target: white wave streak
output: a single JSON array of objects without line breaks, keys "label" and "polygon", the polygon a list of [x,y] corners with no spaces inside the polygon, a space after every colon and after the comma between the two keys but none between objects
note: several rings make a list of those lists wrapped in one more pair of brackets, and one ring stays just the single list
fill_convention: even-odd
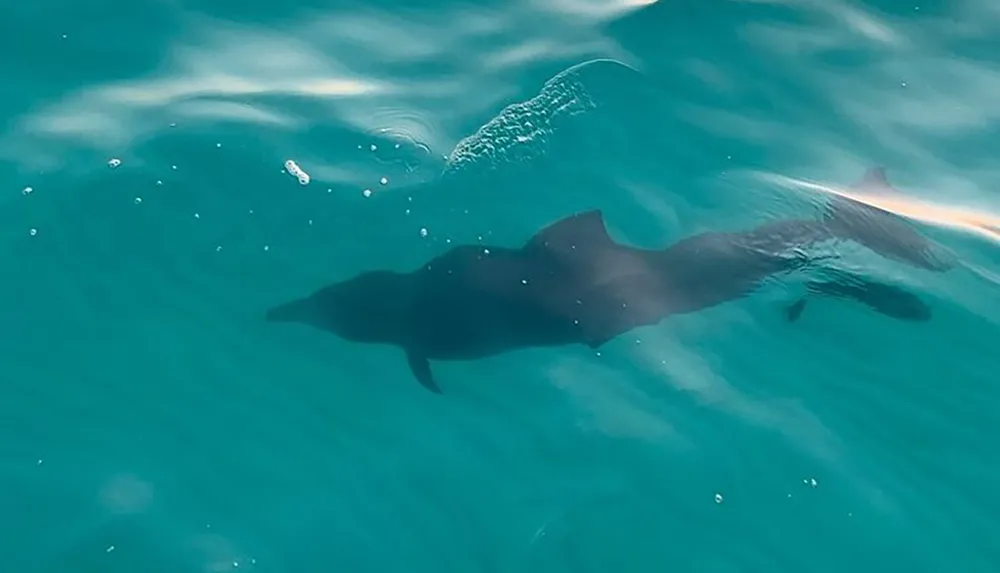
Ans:
[{"label": "white wave streak", "polygon": [[932,202],[900,194],[878,194],[864,193],[852,188],[840,187],[777,174],[764,174],[758,174],[761,179],[786,187],[804,189],[809,191],[839,195],[898,215],[930,224],[971,233],[1000,243],[1000,216],[980,210],[959,207]]},{"label": "white wave streak", "polygon": [[[365,133],[383,125],[374,125],[387,106],[414,116],[435,116],[434,125],[445,125],[491,108],[517,91],[518,83],[515,72],[523,63],[585,59],[596,56],[627,58],[599,29],[599,22],[636,6],[633,0],[596,3],[589,0],[565,0],[544,10],[531,0],[523,0],[500,13],[478,8],[463,8],[433,15],[397,14],[368,10],[310,16],[278,31],[195,17],[180,41],[166,48],[167,65],[145,76],[88,87],[40,107],[13,122],[12,128],[0,136],[0,156],[28,170],[61,167],[62,144],[120,154],[123,148],[158,133],[172,123],[190,119],[238,122],[288,130],[302,128],[317,121],[344,123]],[[289,98],[318,100],[327,108],[326,117],[304,116],[286,102]],[[455,142],[463,133],[444,138],[433,133],[422,133],[423,143],[439,149]],[[427,63],[448,61],[450,72],[422,79]],[[469,43],[481,44],[483,35],[492,38],[486,50],[468,50]],[[454,117],[439,117],[442,109]]]},{"label": "white wave streak", "polygon": [[[711,132],[777,150],[810,179],[849,182],[875,163],[887,166],[906,187],[935,198],[932,203],[909,197],[854,197],[876,206],[930,223],[959,228],[996,240],[999,208],[992,191],[1000,186],[1000,170],[990,149],[982,147],[986,137],[1000,129],[1000,112],[994,102],[1000,87],[1000,65],[985,56],[962,52],[969,45],[992,37],[1000,23],[1000,9],[990,3],[967,0],[950,4],[944,13],[926,14],[919,10],[898,17],[875,13],[847,0],[806,0],[781,2],[800,12],[795,23],[750,22],[738,33],[754,61],[770,63],[752,76],[734,65],[690,59],[680,68],[709,85],[717,85],[738,96],[752,92],[770,101],[770,108],[738,115],[694,101],[683,104],[685,117]],[[785,88],[791,80],[797,86],[794,94]]]}]

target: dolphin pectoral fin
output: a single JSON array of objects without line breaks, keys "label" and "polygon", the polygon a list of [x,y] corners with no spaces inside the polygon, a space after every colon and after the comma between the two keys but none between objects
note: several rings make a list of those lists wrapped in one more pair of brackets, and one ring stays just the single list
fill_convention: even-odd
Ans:
[{"label": "dolphin pectoral fin", "polygon": [[793,322],[799,319],[807,303],[807,299],[803,297],[788,307],[786,309],[786,317],[789,322]]},{"label": "dolphin pectoral fin", "polygon": [[407,356],[408,364],[411,371],[419,383],[427,389],[436,394],[442,394],[442,392],[434,380],[428,359],[411,351],[407,351]]}]

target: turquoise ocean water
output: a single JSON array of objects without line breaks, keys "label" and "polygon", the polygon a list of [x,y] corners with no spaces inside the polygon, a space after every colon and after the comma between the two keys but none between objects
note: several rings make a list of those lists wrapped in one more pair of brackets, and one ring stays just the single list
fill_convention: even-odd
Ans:
[{"label": "turquoise ocean water", "polygon": [[[985,0],[862,3],[845,0],[672,1],[582,0],[304,2],[38,1],[0,6],[0,248],[6,267],[0,286],[0,572],[348,571],[353,572],[994,572],[1000,570],[1000,385],[997,378],[1000,252],[989,231],[998,208],[998,8]],[[950,273],[928,273],[844,243],[834,265],[909,289],[933,306],[930,323],[896,321],[848,300],[816,300],[797,323],[786,323],[782,310],[802,292],[801,276],[771,280],[750,297],[632,331],[595,352],[583,346],[525,350],[483,360],[434,364],[442,396],[416,384],[398,348],[355,344],[310,329],[264,322],[266,308],[375,267],[408,270],[458,244],[520,245],[542,226],[578,210],[600,208],[615,240],[659,247],[697,232],[739,230],[783,218],[810,218],[830,195],[814,188],[852,185],[872,165],[883,165],[902,196],[924,201],[918,228],[964,261]],[[290,158],[311,177],[304,185],[283,169]]]}]

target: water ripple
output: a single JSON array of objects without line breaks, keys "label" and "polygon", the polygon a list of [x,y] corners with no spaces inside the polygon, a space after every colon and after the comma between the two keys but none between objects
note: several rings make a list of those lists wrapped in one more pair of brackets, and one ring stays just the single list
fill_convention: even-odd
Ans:
[{"label": "water ripple", "polygon": [[[438,571],[516,571],[661,568],[764,571],[839,571],[879,562],[911,571],[991,569],[991,520],[998,510],[993,433],[997,387],[979,358],[991,356],[1000,300],[994,253],[1000,222],[990,189],[1000,178],[990,153],[998,72],[987,56],[954,58],[951,42],[990,40],[1000,16],[993,6],[969,1],[903,18],[839,0],[723,2],[706,11],[674,3],[521,0],[503,5],[456,3],[397,10],[376,6],[299,9],[266,26],[183,13],[181,32],[141,76],[56,90],[63,94],[6,123],[0,141],[3,174],[0,249],[17,267],[0,286],[8,336],[0,414],[2,498],[24,522],[0,538],[7,568],[61,570],[413,569],[426,562]],[[934,303],[935,319],[926,329],[897,324],[836,301],[818,301],[808,320],[790,326],[780,318],[796,280],[770,282],[748,299],[623,336],[600,350],[529,351],[490,360],[435,365],[439,377],[453,382],[443,398],[422,392],[398,354],[297,330],[277,333],[262,322],[262,311],[281,296],[375,267],[410,268],[460,241],[522,244],[542,224],[582,206],[606,209],[612,234],[664,245],[694,229],[736,228],[783,216],[804,216],[835,193],[921,222],[949,243],[973,272],[928,276],[846,248],[839,253],[859,273],[898,280]],[[874,198],[825,182],[851,180],[877,160],[890,165],[913,195]],[[629,13],[656,29],[654,34],[608,32]],[[305,186],[280,170],[287,158],[311,174]],[[766,2],[769,17],[727,19]]]}]

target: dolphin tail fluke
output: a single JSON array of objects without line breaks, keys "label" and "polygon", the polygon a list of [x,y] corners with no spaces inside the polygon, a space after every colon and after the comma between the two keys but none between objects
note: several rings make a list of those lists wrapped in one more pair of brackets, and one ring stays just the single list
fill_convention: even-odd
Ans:
[{"label": "dolphin tail fluke", "polygon": [[433,377],[429,362],[426,357],[408,351],[407,356],[408,364],[414,376],[421,385],[433,393],[439,394],[443,393],[436,383]]},{"label": "dolphin tail fluke", "polygon": [[794,322],[799,319],[807,304],[807,299],[803,297],[786,308],[785,315],[786,313],[786,319],[790,322]]}]

